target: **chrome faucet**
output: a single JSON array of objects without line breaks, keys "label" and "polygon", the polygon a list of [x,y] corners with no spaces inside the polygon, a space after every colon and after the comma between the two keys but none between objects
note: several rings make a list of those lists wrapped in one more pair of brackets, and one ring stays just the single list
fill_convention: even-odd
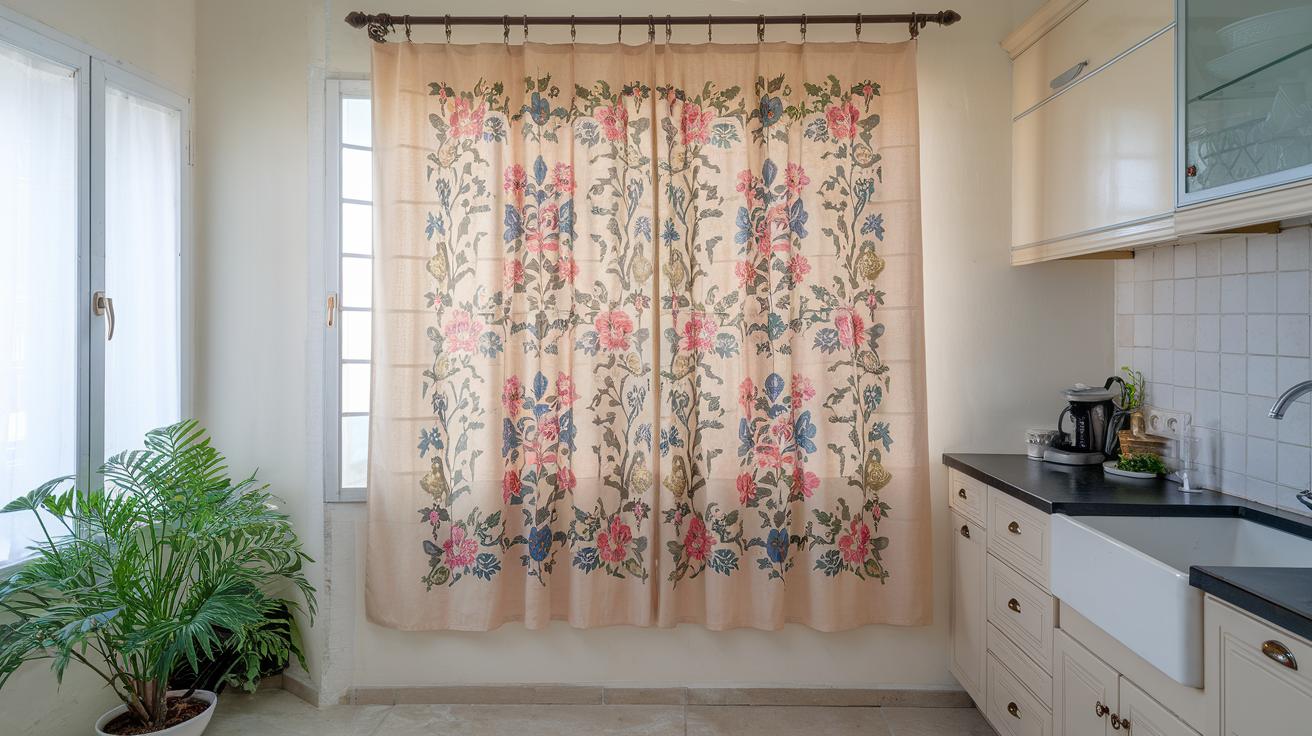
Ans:
[{"label": "chrome faucet", "polygon": [[1297,384],[1286,391],[1276,400],[1269,412],[1269,417],[1278,420],[1282,419],[1289,405],[1295,400],[1303,395],[1312,391],[1312,380],[1308,380]]}]

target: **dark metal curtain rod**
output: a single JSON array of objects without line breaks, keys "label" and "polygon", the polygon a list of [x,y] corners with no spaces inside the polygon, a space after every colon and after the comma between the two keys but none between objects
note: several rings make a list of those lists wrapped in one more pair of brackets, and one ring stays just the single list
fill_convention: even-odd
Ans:
[{"label": "dark metal curtain rod", "polygon": [[807,24],[854,24],[859,38],[861,24],[908,24],[912,38],[917,37],[920,29],[932,22],[945,27],[961,20],[961,15],[951,9],[930,14],[821,15],[697,16],[577,16],[432,16],[349,13],[344,20],[354,28],[367,28],[369,37],[381,43],[398,23],[405,28],[408,40],[410,27],[418,25],[445,25],[448,42],[452,26],[502,26],[507,41],[511,25],[522,26],[526,35],[529,26],[571,26],[571,37],[575,26],[648,26],[649,40],[654,40],[655,29],[659,26],[665,27],[668,42],[671,25],[708,25],[716,24],[725,25],[756,25],[761,39],[766,25],[799,25],[804,37]]}]

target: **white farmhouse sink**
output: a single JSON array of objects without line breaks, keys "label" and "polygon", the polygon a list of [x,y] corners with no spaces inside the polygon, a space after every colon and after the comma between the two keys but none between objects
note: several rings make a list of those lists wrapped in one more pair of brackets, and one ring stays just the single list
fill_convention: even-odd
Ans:
[{"label": "white farmhouse sink", "polygon": [[1051,588],[1054,595],[1179,683],[1200,689],[1203,685],[1203,592],[1189,585],[1190,565],[1268,567],[1312,565],[1312,541],[1246,520],[1235,518],[1141,517],[1071,517],[1056,513],[1051,518]]}]

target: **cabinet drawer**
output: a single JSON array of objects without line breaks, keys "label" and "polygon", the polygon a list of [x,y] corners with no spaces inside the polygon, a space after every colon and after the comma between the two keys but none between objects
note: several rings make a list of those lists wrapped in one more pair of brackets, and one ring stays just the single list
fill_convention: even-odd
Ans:
[{"label": "cabinet drawer", "polygon": [[992,726],[1003,736],[1049,736],[1052,732],[1052,721],[1050,712],[991,654],[988,663],[986,716]]},{"label": "cabinet drawer", "polygon": [[1130,53],[1087,80],[1013,122],[1013,247],[1026,246],[1165,215],[1174,212],[1175,111],[1174,34],[1172,29]]},{"label": "cabinet drawer", "polygon": [[1052,673],[1053,611],[1053,597],[990,554],[988,562],[986,618],[1048,674]]},{"label": "cabinet drawer", "polygon": [[985,505],[988,492],[988,487],[983,483],[954,469],[949,469],[949,501],[950,507],[967,517],[975,523],[981,526],[986,526],[985,511]]},{"label": "cabinet drawer", "polygon": [[1038,665],[993,624],[987,624],[987,650],[1003,664],[1013,675],[1019,681],[1048,708],[1052,708],[1052,676],[1046,672]]},{"label": "cabinet drawer", "polygon": [[[1086,76],[1174,22],[1175,9],[1172,0],[1093,0],[1085,3],[1014,59],[1013,116],[1017,116]],[[1070,83],[1054,89],[1049,85],[1053,80],[1081,62],[1088,63]]]},{"label": "cabinet drawer", "polygon": [[991,489],[988,498],[988,510],[987,527],[994,531],[989,541],[989,551],[1022,572],[1046,591],[1049,587],[1050,547],[1050,521],[1049,516],[996,489]]},{"label": "cabinet drawer", "polygon": [[[1295,636],[1212,599],[1207,599],[1205,615],[1209,633],[1216,638],[1215,644],[1219,645],[1215,681],[1209,676],[1207,686],[1219,685],[1220,711],[1220,734],[1244,736],[1307,736],[1312,709],[1312,645]],[[1286,652],[1291,659],[1292,667],[1282,664],[1272,657]]]}]

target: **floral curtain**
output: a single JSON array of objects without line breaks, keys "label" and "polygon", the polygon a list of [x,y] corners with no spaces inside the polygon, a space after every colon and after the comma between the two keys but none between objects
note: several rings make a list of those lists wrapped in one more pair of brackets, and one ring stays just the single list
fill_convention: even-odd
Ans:
[{"label": "floral curtain", "polygon": [[902,44],[620,45],[376,45],[373,57],[376,243],[373,389],[366,600],[370,620],[393,628],[487,630],[515,620],[537,629],[558,618],[580,627],[614,625],[778,628],[790,621],[833,632],[871,623],[927,625],[931,606],[914,41]]}]

